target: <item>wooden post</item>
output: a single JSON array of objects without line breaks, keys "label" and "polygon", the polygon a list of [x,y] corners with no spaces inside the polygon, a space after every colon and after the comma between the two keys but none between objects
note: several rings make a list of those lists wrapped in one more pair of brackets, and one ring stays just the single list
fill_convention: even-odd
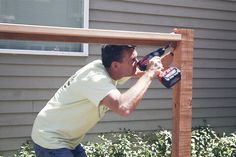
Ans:
[{"label": "wooden post", "polygon": [[177,42],[177,46],[175,50],[174,61],[174,66],[175,66],[181,69],[182,77],[180,82],[174,87],[173,92],[173,110],[172,114],[173,118],[172,123],[172,157],[191,157],[191,139],[192,117],[192,88],[193,66],[193,30],[187,29],[175,29],[174,32],[182,35],[182,41]]}]

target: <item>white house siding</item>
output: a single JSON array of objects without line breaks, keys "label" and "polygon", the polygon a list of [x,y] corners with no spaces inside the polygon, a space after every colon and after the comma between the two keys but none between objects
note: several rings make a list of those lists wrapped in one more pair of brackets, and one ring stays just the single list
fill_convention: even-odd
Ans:
[{"label": "white house siding", "polygon": [[[231,132],[236,130],[236,19],[236,1],[224,0],[180,0],[176,1],[168,0],[90,0],[89,23],[89,28],[155,32],[162,32],[166,33],[171,32],[173,28],[190,28],[195,30],[194,60],[193,101],[193,126],[202,125],[204,120],[219,132]],[[0,54],[0,152],[9,157],[25,140],[30,138],[30,134],[33,121],[38,111],[44,106],[47,101],[66,79],[79,68],[89,62],[100,57],[100,45],[96,44],[90,44],[89,49],[89,57],[75,57],[23,55]],[[108,113],[101,122],[92,129],[85,140],[93,140],[97,133],[114,131],[118,131],[123,128],[139,131],[149,131],[158,129],[159,126],[167,129],[171,129],[171,125],[172,91],[163,87],[158,81],[153,81],[151,87],[146,94],[144,99],[136,111],[129,118],[123,118],[111,112]],[[140,58],[157,47],[138,47]],[[123,91],[130,87],[137,80],[132,80],[119,88]]]}]

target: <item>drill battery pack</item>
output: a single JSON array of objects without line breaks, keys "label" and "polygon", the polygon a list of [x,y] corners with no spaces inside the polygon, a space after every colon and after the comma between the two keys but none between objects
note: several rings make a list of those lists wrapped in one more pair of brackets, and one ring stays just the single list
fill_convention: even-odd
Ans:
[{"label": "drill battery pack", "polygon": [[166,88],[170,88],[176,84],[177,82],[181,80],[181,71],[176,67],[171,67],[166,70],[160,73],[159,72],[158,78],[160,81]]}]

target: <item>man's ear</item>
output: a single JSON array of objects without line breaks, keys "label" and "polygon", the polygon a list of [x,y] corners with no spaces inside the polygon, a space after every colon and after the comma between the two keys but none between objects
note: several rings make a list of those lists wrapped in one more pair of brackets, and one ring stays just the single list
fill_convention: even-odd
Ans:
[{"label": "man's ear", "polygon": [[120,63],[116,61],[113,61],[111,65],[112,69],[114,70],[118,70],[120,65]]}]

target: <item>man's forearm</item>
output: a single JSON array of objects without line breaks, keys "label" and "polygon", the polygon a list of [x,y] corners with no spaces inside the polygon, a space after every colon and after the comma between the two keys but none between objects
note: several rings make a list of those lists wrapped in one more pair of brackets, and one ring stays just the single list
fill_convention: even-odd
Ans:
[{"label": "man's forearm", "polygon": [[120,101],[120,109],[125,111],[125,114],[123,115],[128,115],[133,111],[136,109],[143,97],[150,85],[155,76],[155,72],[153,71],[146,71],[131,88],[125,92],[126,93],[121,94]]},{"label": "man's forearm", "polygon": [[142,75],[132,87],[125,92],[121,93],[117,90],[110,93],[103,99],[100,103],[110,108],[112,111],[117,113],[123,116],[128,116],[131,112],[135,110],[149,87],[152,81],[156,76],[163,68],[159,57],[153,57],[149,62],[147,68],[149,70],[144,71]]}]

